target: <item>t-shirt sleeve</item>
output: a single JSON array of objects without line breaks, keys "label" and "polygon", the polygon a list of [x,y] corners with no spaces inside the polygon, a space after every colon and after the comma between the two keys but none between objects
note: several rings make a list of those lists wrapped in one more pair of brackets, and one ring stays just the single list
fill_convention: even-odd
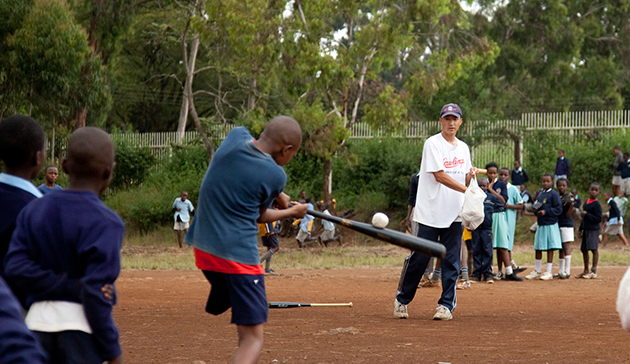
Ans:
[{"label": "t-shirt sleeve", "polygon": [[435,142],[429,140],[425,145],[423,149],[422,163],[425,167],[426,172],[431,173],[445,170],[440,156],[439,149]]}]

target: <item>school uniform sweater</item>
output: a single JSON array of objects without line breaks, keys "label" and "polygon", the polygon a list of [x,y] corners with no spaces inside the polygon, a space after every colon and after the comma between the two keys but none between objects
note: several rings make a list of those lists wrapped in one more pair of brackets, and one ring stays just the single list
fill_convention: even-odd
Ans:
[{"label": "school uniform sweater", "polygon": [[37,198],[36,196],[24,190],[4,183],[0,183],[0,269],[0,276],[4,277],[3,261],[7,251],[11,237],[15,228],[15,223],[18,215],[23,208],[31,201]]},{"label": "school uniform sweater", "polygon": [[582,220],[581,227],[582,230],[599,230],[601,226],[600,225],[602,218],[602,209],[601,205],[597,199],[589,203],[588,199],[584,204],[582,208],[586,213]]},{"label": "school uniform sweater", "polygon": [[100,353],[106,360],[118,357],[122,353],[118,340],[119,336],[111,315],[113,306],[116,302],[116,292],[112,303],[105,299],[100,289],[106,284],[113,284],[120,272],[120,252],[124,230],[124,223],[116,214],[104,205],[94,193],[90,192],[62,190],[48,195],[31,203],[22,210],[17,219],[16,226],[5,261],[5,272],[8,278],[20,285],[26,291],[26,302],[29,307],[36,301],[68,301],[82,304],[88,322]]},{"label": "school uniform sweater", "polygon": [[559,195],[554,189],[549,189],[545,191],[544,190],[539,193],[537,201],[544,203],[540,209],[545,211],[545,216],[537,215],[537,221],[539,226],[552,225],[558,222],[558,218],[562,211],[562,203]]},{"label": "school uniform sweater", "polygon": [[[571,215],[567,218],[567,213],[571,207],[571,203],[574,203],[574,199],[572,197],[571,199],[567,204],[563,204],[562,207],[562,211],[558,218],[558,221],[559,227],[568,227],[573,228],[574,224],[573,216]],[[562,197],[561,200],[562,202]],[[574,207],[575,209],[575,204]]]},{"label": "school uniform sweater", "polygon": [[608,213],[608,219],[611,220],[615,218],[619,218],[620,216],[620,211],[615,201],[611,198],[608,201],[609,210]]},{"label": "school uniform sweater", "polygon": [[41,364],[47,363],[46,357],[43,350],[33,334],[26,326],[22,317],[19,304],[2,278],[0,278],[0,363],[18,363]]},{"label": "school uniform sweater", "polygon": [[522,167],[518,169],[519,170],[513,169],[511,172],[511,181],[513,185],[522,185],[527,182],[529,181],[529,177],[525,171]]},{"label": "school uniform sweater", "polygon": [[[503,181],[498,181],[498,180],[493,184],[492,189],[504,198],[504,199],[507,203],[508,197],[507,184]],[[497,198],[495,203],[494,206],[494,212],[504,212],[505,210],[505,204],[503,203]]]}]

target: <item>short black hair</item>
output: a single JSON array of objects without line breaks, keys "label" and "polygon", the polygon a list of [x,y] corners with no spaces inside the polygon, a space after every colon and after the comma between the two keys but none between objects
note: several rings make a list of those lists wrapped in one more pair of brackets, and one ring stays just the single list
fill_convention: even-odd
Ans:
[{"label": "short black hair", "polygon": [[613,148],[613,150],[619,150],[620,152],[620,146],[619,145],[615,145]]},{"label": "short black hair", "polygon": [[485,167],[486,170],[492,167],[496,168],[498,173],[499,169],[498,164],[496,162],[492,161],[492,162],[487,163]]},{"label": "short black hair", "polygon": [[556,186],[558,182],[565,182],[567,185],[568,188],[570,186],[569,183],[568,179],[564,177],[559,178],[556,182]]},{"label": "short black hair", "polygon": [[498,170],[500,171],[505,170],[509,172],[510,172],[510,168],[504,167],[502,167]]},{"label": "short black hair", "polygon": [[44,149],[45,137],[44,131],[36,120],[31,117],[23,115],[14,115],[4,119],[0,123],[0,158],[8,167],[20,167],[24,165],[40,151]]},{"label": "short black hair", "polygon": [[549,173],[546,173],[542,175],[542,178],[547,177],[549,177],[553,182],[554,177],[553,175]]},{"label": "short black hair", "polygon": [[56,166],[51,164],[52,165],[47,165],[44,170],[44,173],[46,173],[49,168],[57,168]]}]

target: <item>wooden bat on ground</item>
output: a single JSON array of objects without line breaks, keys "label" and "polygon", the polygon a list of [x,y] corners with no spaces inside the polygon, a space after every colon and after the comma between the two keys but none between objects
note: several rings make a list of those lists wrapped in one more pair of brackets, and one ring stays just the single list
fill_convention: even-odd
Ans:
[{"label": "wooden bat on ground", "polygon": [[306,303],[284,302],[269,302],[268,305],[269,308],[286,308],[309,307],[352,307],[352,302],[346,303]]},{"label": "wooden bat on ground", "polygon": [[333,216],[309,209],[307,213],[313,216],[330,221],[383,241],[405,248],[432,256],[442,258],[446,255],[446,248],[441,244],[425,239],[405,234],[401,232],[385,228],[378,228],[370,224],[355,221]]}]

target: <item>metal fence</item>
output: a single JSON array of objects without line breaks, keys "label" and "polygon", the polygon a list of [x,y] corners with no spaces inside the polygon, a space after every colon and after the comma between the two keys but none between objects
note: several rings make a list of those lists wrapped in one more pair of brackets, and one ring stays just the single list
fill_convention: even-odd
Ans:
[{"label": "metal fence", "polygon": [[[495,161],[501,166],[511,167],[514,160],[515,144],[509,133],[517,134],[524,138],[534,131],[543,130],[554,132],[560,142],[565,142],[595,130],[604,132],[616,129],[630,128],[630,110],[602,111],[555,113],[535,113],[523,114],[519,120],[479,121],[464,121],[457,136],[469,143],[474,164],[480,166],[490,161]],[[426,138],[441,131],[438,121],[413,121],[404,130],[393,131],[382,128],[373,130],[368,124],[359,122],[352,126],[350,139],[355,141],[387,137],[398,138],[421,145]],[[113,140],[139,147],[149,148],[158,159],[166,158],[171,155],[173,146],[177,143],[177,132],[159,132],[155,133],[133,133],[111,134]],[[212,124],[207,133],[217,142],[223,139],[234,126],[223,124]],[[202,143],[197,131],[187,131],[182,138],[182,144]]]}]

